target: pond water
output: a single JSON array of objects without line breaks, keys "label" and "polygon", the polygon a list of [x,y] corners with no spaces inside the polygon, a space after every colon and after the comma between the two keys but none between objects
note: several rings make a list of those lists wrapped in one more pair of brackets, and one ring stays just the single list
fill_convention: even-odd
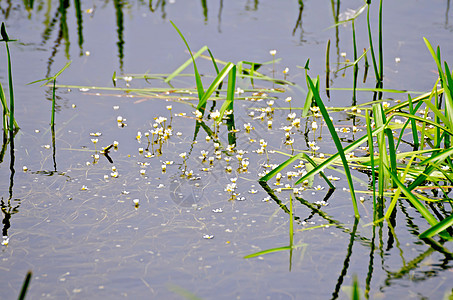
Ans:
[{"label": "pond water", "polygon": [[[28,9],[23,2],[0,2],[0,11],[10,37],[19,41],[10,43],[12,57],[17,119],[20,129],[14,139],[14,150],[6,143],[0,167],[0,186],[4,236],[1,248],[1,299],[14,299],[18,296],[26,273],[30,269],[33,273],[27,297],[31,299],[53,298],[90,299],[96,298],[209,299],[349,299],[353,276],[357,276],[363,297],[371,299],[441,299],[452,294],[452,256],[435,250],[417,237],[430,226],[406,201],[399,202],[393,225],[369,226],[373,219],[373,203],[370,194],[361,194],[359,224],[355,223],[347,182],[341,168],[329,169],[325,174],[338,177],[333,194],[318,176],[294,198],[294,243],[297,248],[244,259],[246,255],[272,248],[287,246],[289,242],[289,192],[277,189],[296,182],[285,175],[280,185],[273,180],[268,184],[277,191],[269,193],[257,183],[267,164],[280,164],[295,150],[310,150],[309,142],[316,142],[322,153],[336,153],[326,127],[308,131],[306,119],[293,133],[294,145],[285,144],[284,126],[290,125],[288,97],[292,97],[291,111],[299,115],[306,96],[305,63],[310,58],[310,75],[325,83],[325,52],[327,40],[331,40],[331,86],[351,88],[352,70],[338,71],[345,59],[353,60],[351,24],[333,29],[335,11],[330,1],[187,1],[83,1],[79,17],[73,1],[40,1]],[[385,87],[423,92],[431,90],[437,78],[436,67],[423,41],[424,36],[442,49],[443,60],[453,61],[449,1],[432,0],[406,1],[384,1],[384,36]],[[219,146],[206,137],[214,122],[205,116],[205,126],[196,131],[195,77],[178,77],[172,81],[172,93],[113,90],[112,75],[116,72],[116,87],[145,88],[169,88],[162,80],[134,78],[135,74],[170,74],[190,57],[171,20],[180,28],[194,53],[206,44],[216,59],[235,63],[242,60],[265,64],[258,71],[270,77],[285,79],[297,85],[277,85],[267,81],[250,82],[249,78],[239,78],[236,86],[245,91],[234,104],[234,123],[239,132],[229,132],[223,124],[219,130]],[[73,62],[58,78],[55,140],[53,144],[50,126],[52,88],[28,83],[54,75],[69,59]],[[328,99],[323,85],[322,96],[328,106],[348,106],[352,104],[351,92],[332,91]],[[211,61],[199,57],[197,65],[206,88],[215,74]],[[341,128],[364,127],[365,123],[340,112],[331,115]],[[366,18],[364,14],[356,20],[358,49],[367,48]],[[147,141],[155,138],[151,130],[170,126],[172,134],[156,144]],[[370,179],[365,173],[355,172],[356,190],[367,191]],[[6,51],[2,44],[0,80],[7,93]],[[361,7],[364,1],[350,0],[340,2],[340,13]],[[371,21],[377,42],[378,2],[373,0]],[[353,140],[364,133],[346,131],[340,134],[343,141]],[[106,155],[92,156],[115,141],[119,143]],[[359,92],[357,104],[373,100],[369,94]],[[208,101],[208,109],[220,109],[223,101]],[[276,110],[260,118],[261,110],[271,106]],[[232,151],[227,150],[229,140],[234,139],[236,146]],[[264,153],[260,153],[260,139],[268,144]],[[188,89],[188,94],[173,93],[177,89]],[[194,73],[190,65],[183,73]],[[372,79],[362,86],[373,86]],[[268,51],[277,50],[275,58]],[[202,151],[210,152],[204,160]]]}]

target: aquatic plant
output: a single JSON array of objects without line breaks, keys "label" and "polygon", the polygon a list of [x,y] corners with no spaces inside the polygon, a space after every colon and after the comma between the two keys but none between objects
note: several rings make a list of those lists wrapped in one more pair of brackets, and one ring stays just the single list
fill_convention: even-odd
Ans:
[{"label": "aquatic plant", "polygon": [[55,126],[55,114],[56,94],[55,96],[56,88],[56,81],[57,79],[62,73],[65,70],[71,65],[71,61],[70,61],[66,63],[64,67],[59,70],[54,76],[52,76],[42,79],[34,81],[28,84],[33,84],[39,82],[44,82],[41,86],[41,87],[47,85],[51,82],[52,82],[52,98],[51,119],[51,126]]},{"label": "aquatic plant", "polygon": [[[5,42],[7,53],[8,75],[9,99],[9,110],[8,108],[7,101],[1,83],[0,84],[0,99],[2,104],[3,110],[3,115],[2,113],[3,119],[3,129],[12,132],[19,129],[14,116],[14,109],[15,111],[14,101],[13,82],[11,61],[11,57],[8,43],[16,40],[10,39],[6,31],[6,27],[3,21],[2,23],[0,31],[2,39],[0,41]],[[7,118],[9,115],[9,125],[7,122]]]},{"label": "aquatic plant", "polygon": [[28,271],[25,278],[22,286],[21,291],[18,297],[19,300],[23,300],[27,297],[26,296],[28,290],[32,275],[32,271]]}]

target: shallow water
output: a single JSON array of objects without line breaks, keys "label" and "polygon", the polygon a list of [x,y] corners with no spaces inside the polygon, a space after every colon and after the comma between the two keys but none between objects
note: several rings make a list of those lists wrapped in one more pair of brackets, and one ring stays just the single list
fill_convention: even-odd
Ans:
[{"label": "shallow water", "polygon": [[[204,299],[305,299],[348,298],[354,274],[367,298],[441,298],[452,290],[451,258],[421,242],[416,236],[430,226],[407,202],[400,202],[393,234],[387,223],[380,227],[364,226],[372,221],[372,199],[366,193],[360,206],[361,222],[354,227],[353,211],[346,180],[340,171],[328,170],[326,174],[340,177],[326,207],[313,203],[326,198],[328,186],[316,176],[313,186],[321,185],[322,190],[307,187],[294,202],[296,250],[268,254],[248,259],[242,257],[262,250],[289,245],[288,192],[276,192],[274,199],[263,201],[269,196],[257,181],[263,169],[260,165],[268,162],[266,155],[256,153],[261,138],[268,142],[268,149],[291,153],[291,148],[283,144],[284,136],[281,127],[289,124],[288,110],[278,110],[261,120],[248,116],[253,109],[267,107],[266,101],[235,101],[234,111],[237,149],[245,150],[249,163],[247,171],[238,171],[239,161],[234,154],[224,150],[221,160],[214,159],[213,166],[199,158],[202,149],[214,153],[214,143],[205,139],[206,133],[202,128],[193,144],[195,122],[192,107],[186,103],[114,91],[59,88],[55,132],[56,142],[53,148],[50,127],[51,88],[28,83],[54,74],[71,58],[72,64],[57,80],[62,85],[112,87],[112,74],[170,73],[189,58],[183,43],[169,21],[174,21],[186,37],[193,52],[207,44],[217,59],[235,62],[242,60],[257,62],[273,61],[269,50],[276,49],[275,77],[282,78],[285,67],[289,67],[288,79],[300,87],[288,86],[285,93],[268,93],[275,101],[274,108],[287,107],[286,97],[293,96],[292,107],[301,107],[305,100],[304,70],[300,68],[310,57],[310,76],[324,79],[326,42],[331,39],[331,65],[344,60],[340,53],[352,60],[351,26],[327,29],[333,22],[331,3],[327,1],[304,2],[301,25],[295,26],[301,9],[297,1],[207,1],[205,9],[202,1],[153,2],[154,13],[141,1],[114,7],[120,1],[95,1],[82,4],[82,26],[78,26],[73,2],[66,10],[68,39],[60,31],[62,20],[57,11],[59,4],[54,1],[46,18],[47,4],[39,0],[29,13],[22,4],[0,4],[9,36],[20,41],[11,44],[16,100],[16,117],[21,129],[14,139],[14,152],[8,144],[0,167],[4,232],[9,237],[9,244],[1,247],[1,298],[16,299],[27,270],[34,271],[27,297],[31,299],[52,298],[130,298],[183,299],[195,295]],[[437,77],[435,66],[422,40],[424,35],[435,45],[440,44],[444,60],[451,61],[453,49],[448,1],[418,1],[408,6],[405,0],[384,3],[385,88],[430,91]],[[147,139],[136,140],[137,132],[146,133],[159,115],[171,120],[173,134],[162,147],[162,156],[146,157]],[[294,149],[308,150],[308,141],[316,141],[324,153],[336,152],[325,129],[307,133],[304,120],[295,136]],[[352,87],[352,71],[331,73],[332,87]],[[352,104],[351,92],[332,92],[327,106],[347,106]],[[366,23],[363,15],[356,21],[359,49],[367,46]],[[118,148],[110,151],[111,163],[103,156],[93,161],[95,137],[97,151],[118,140]],[[130,87],[163,87],[162,82],[133,79]],[[355,171],[357,190],[366,190],[370,178],[364,174]],[[174,87],[194,89],[195,83],[191,77],[173,80]],[[225,188],[236,177],[240,197],[233,201]],[[212,76],[213,68],[210,62],[198,58],[200,73]],[[359,8],[363,1],[341,1],[340,11]],[[334,118],[340,126],[352,126],[344,113],[335,113]],[[269,163],[278,164],[287,156],[269,152]],[[219,139],[227,146],[228,134],[222,125]],[[3,66],[0,76],[3,87],[7,86],[7,70]],[[244,89],[251,88],[250,80],[241,79],[237,85]],[[258,70],[272,77],[272,63]],[[358,103],[372,100],[369,94],[359,93]],[[175,162],[162,174],[161,166],[166,160]],[[256,88],[272,88],[272,83],[256,82]],[[377,29],[377,7],[373,7],[372,23]],[[194,171],[192,178],[180,177],[184,169]],[[247,134],[242,126],[249,122],[255,129]],[[117,116],[125,118],[126,127],[118,127]],[[356,138],[351,132],[339,135],[346,140]],[[270,116],[274,119],[272,129],[266,125]],[[117,178],[111,177],[113,165],[118,172]],[[303,230],[316,225],[330,225],[310,230]],[[117,86],[125,87],[126,82],[118,79]],[[232,167],[232,173],[224,172],[227,165]],[[186,151],[186,162],[178,155]],[[97,132],[103,133],[98,138],[90,135]],[[213,79],[205,77],[205,86]],[[230,163],[223,158],[232,155]],[[212,128],[212,119],[205,122]]]}]

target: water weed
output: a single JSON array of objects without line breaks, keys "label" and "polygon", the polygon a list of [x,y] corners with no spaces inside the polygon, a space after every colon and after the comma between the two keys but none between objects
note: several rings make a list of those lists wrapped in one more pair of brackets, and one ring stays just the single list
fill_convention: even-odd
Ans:
[{"label": "water weed", "polygon": [[[10,39],[6,31],[6,27],[3,21],[2,23],[0,31],[2,39],[0,41],[5,42],[7,53],[8,76],[9,98],[9,109],[8,107],[6,98],[2,87],[0,83],[0,97],[3,109],[3,127],[6,132],[7,128],[11,133],[16,130],[16,132],[19,128],[16,122],[14,115],[15,108],[14,101],[13,81],[11,61],[11,57],[8,43],[16,40]],[[7,125],[6,118],[9,114],[9,123]]]}]

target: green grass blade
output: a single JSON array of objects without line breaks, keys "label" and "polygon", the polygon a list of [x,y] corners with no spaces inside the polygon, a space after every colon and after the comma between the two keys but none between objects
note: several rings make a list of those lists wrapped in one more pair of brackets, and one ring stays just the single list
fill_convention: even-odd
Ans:
[{"label": "green grass blade", "polygon": [[[434,226],[438,224],[437,220],[428,210],[414,195],[397,177],[398,176],[394,175],[386,166],[387,173],[391,176],[395,183],[396,183],[403,193],[411,203],[428,222],[430,225]],[[449,235],[445,233],[441,232],[440,236],[444,238],[449,239]]]},{"label": "green grass blade", "polygon": [[[418,132],[415,120],[413,119],[411,119],[411,126],[414,145],[417,149],[419,145]],[[408,99],[410,112],[411,115],[415,115],[416,110],[414,110],[412,99],[410,95],[408,95]]]},{"label": "green grass blade", "polygon": [[380,78],[374,51],[372,36],[371,32],[370,17],[369,19],[370,11],[370,5],[372,3],[367,4],[367,22],[368,32],[369,42],[371,53],[373,65],[375,73],[376,80],[378,80],[378,78]]},{"label": "green grass blade", "polygon": [[416,120],[437,127],[451,135],[453,135],[453,130],[435,122],[422,117],[420,117],[413,115],[405,113],[398,112],[393,114],[392,113],[392,118],[396,116],[400,116]]},{"label": "green grass blade", "polygon": [[430,163],[437,164],[445,160],[452,155],[453,155],[453,148],[449,148],[451,149],[447,149],[436,154],[434,154],[429,158],[425,159],[424,161],[420,162],[420,165],[424,165]]},{"label": "green grass blade", "polygon": [[446,113],[445,114],[448,120],[447,124],[446,122],[447,127],[451,129],[453,124],[453,102],[451,93],[448,79],[447,78],[445,73],[443,72],[440,59],[440,51],[438,51],[438,54],[435,53],[429,41],[424,37],[423,38],[424,40],[426,45],[430,52],[438,68],[439,76],[441,79],[442,85],[444,89]]},{"label": "green grass blade", "polygon": [[[389,159],[387,153],[387,146],[385,142],[385,130],[378,134],[377,137],[378,150],[379,154],[378,161],[378,195],[379,199],[383,199],[384,195],[384,191],[389,184],[388,179],[385,174],[386,174],[383,169],[389,165]],[[373,113],[375,121],[376,126],[385,126],[386,121],[385,120],[385,116],[382,108],[382,104],[373,104]]]},{"label": "green grass blade", "polygon": [[[309,171],[295,183],[296,185],[302,182],[311,176],[313,176],[320,172],[322,169],[326,168],[331,165],[335,162],[340,158],[340,155],[341,154],[337,153],[331,156],[322,163],[317,166],[319,167],[314,169],[310,171]],[[357,148],[367,140],[367,136],[362,136],[362,137],[358,139],[344,148],[344,153],[346,154],[356,149]],[[384,125],[373,130],[372,135],[374,136],[378,134],[384,130]],[[275,177],[276,173],[272,175]]]},{"label": "green grass blade", "polygon": [[290,245],[289,245],[292,250],[293,247],[294,229],[293,224],[294,221],[293,216],[293,202],[292,198],[293,194],[291,192],[290,197],[290,201],[289,199],[290,205],[289,222],[289,237]]},{"label": "green grass blade", "polygon": [[[304,106],[302,113],[302,118],[306,117],[308,114],[308,113],[313,101],[313,93],[310,88],[308,90]],[[318,82],[317,77],[314,82],[316,87],[318,86]]]},{"label": "green grass blade", "polygon": [[371,124],[370,113],[368,109],[366,111],[366,117],[367,135],[369,151],[370,155],[370,159],[371,175],[372,179],[371,181],[372,185],[373,199],[373,211],[376,211],[376,190],[375,188],[376,184],[375,171],[374,150],[374,146],[372,133]]},{"label": "green grass blade", "polygon": [[315,86],[313,82],[309,76],[307,76],[308,83],[310,88],[313,92],[313,95],[317,105],[318,106],[331,135],[339,154],[342,161],[350,190],[351,195],[354,209],[355,217],[358,218],[360,217],[358,211],[356,198],[351,175],[348,164],[343,147],[328,113],[319,95],[319,90]]},{"label": "green grass blade", "polygon": [[453,215],[450,215],[450,216],[446,218],[437,224],[433,226],[418,236],[421,238],[429,238],[433,236],[442,232],[448,228],[448,227],[453,226]]},{"label": "green grass blade", "polygon": [[202,111],[205,106],[207,101],[212,94],[216,89],[218,86],[224,79],[235,65],[232,63],[228,63],[217,76],[203,95],[200,100],[197,107],[198,110]]},{"label": "green grass blade", "polygon": [[360,300],[360,289],[358,284],[358,280],[356,275],[355,274],[353,279],[352,296],[352,300]]},{"label": "green grass blade", "polygon": [[275,176],[282,170],[295,161],[295,160],[300,159],[303,157],[303,153],[298,153],[279,165],[267,174],[259,179],[260,182],[266,182]]},{"label": "green grass blade", "polygon": [[220,122],[222,119],[226,110],[231,110],[233,109],[234,97],[235,90],[236,76],[236,66],[233,65],[233,66],[229,72],[228,82],[227,97],[220,110],[220,115],[218,118],[217,122]]},{"label": "green grass blade", "polygon": [[[194,69],[196,82],[198,94],[199,99],[201,100],[204,95],[204,91],[201,79],[201,77],[196,66],[195,59],[186,40],[181,32],[175,24],[171,21],[170,21],[173,26],[176,30],[184,42],[191,56]],[[204,108],[202,112],[203,114],[204,112]]]},{"label": "green grass blade", "polygon": [[251,258],[275,252],[283,251],[287,250],[291,250],[293,248],[290,246],[283,246],[285,247],[281,247],[273,248],[261,251],[251,254],[244,256],[245,259]]},{"label": "green grass blade", "polygon": [[199,50],[190,58],[180,66],[167,77],[165,78],[164,82],[167,83],[169,82],[177,76],[186,68],[192,63],[193,63],[193,59],[195,59],[199,57],[202,53],[208,50],[209,50],[207,46],[204,46]]},{"label": "green grass blade", "polygon": [[13,82],[12,71],[11,60],[8,42],[6,41],[5,43],[6,45],[8,61],[8,72],[9,92],[10,101],[9,112],[10,122],[9,124],[10,128],[9,128],[11,132],[14,128],[18,129],[17,124],[15,120],[14,114],[15,108],[14,101]]},{"label": "green grass blade", "polygon": [[[401,192],[401,188],[399,187],[398,187],[395,193],[384,217],[385,219],[389,219],[391,214],[392,214],[393,210],[394,209],[399,198]],[[402,181],[404,182],[410,169],[410,165],[411,166],[414,159],[415,159],[415,155],[413,155],[410,160],[406,167],[402,177],[401,178]]]},{"label": "green grass blade", "polygon": [[22,286],[21,291],[18,297],[19,300],[24,300],[28,289],[28,287],[30,283],[32,275],[32,272],[30,271],[28,271],[25,278]]},{"label": "green grass blade", "polygon": [[[322,177],[326,182],[329,186],[330,189],[335,189],[335,187],[331,182],[325,175],[324,172],[321,171],[320,174]],[[318,166],[309,156],[304,153],[302,153],[304,158],[315,168],[319,167]]]},{"label": "green grass blade", "polygon": [[[384,131],[387,136],[388,146],[389,159],[391,170],[396,176],[397,173],[396,154],[396,149],[395,149],[393,133],[391,129],[390,128],[386,128]],[[394,186],[395,188],[395,183]]]},{"label": "green grass blade", "polygon": [[8,105],[7,107],[7,102],[2,85],[0,84],[0,99],[2,106],[3,111],[2,116],[2,120],[3,128],[6,132],[8,128],[7,120],[7,116],[9,115]]}]

